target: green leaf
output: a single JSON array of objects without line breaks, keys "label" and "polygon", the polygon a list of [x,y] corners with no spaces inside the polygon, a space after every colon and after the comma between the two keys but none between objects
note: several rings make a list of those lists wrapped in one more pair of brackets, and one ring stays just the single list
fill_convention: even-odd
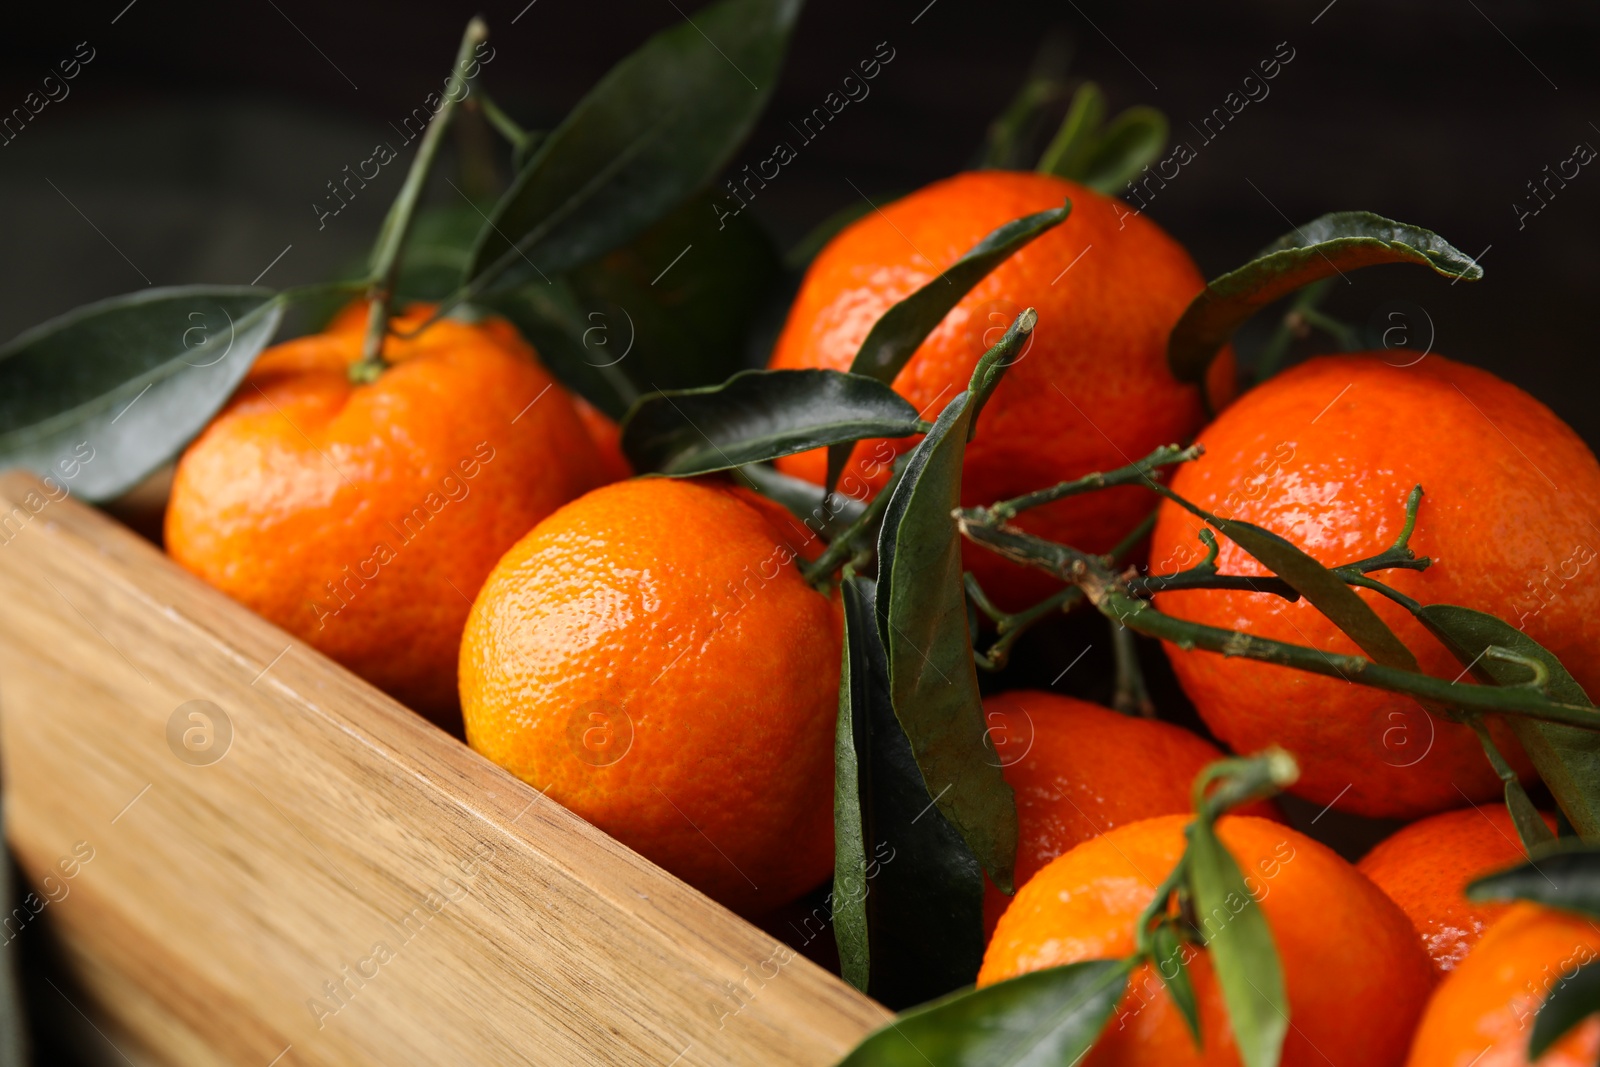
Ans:
[{"label": "green leaf", "polygon": [[[1512,685],[1527,682],[1529,673],[1524,665],[1484,655],[1491,646],[1503,648],[1519,656],[1543,662],[1549,675],[1545,690],[1553,700],[1566,704],[1593,706],[1585,691],[1554,656],[1520,630],[1493,616],[1457,605],[1437,604],[1422,606],[1416,616],[1482,683]],[[1600,733],[1570,726],[1539,722],[1520,716],[1508,716],[1511,728],[1577,833],[1586,840],[1600,840]]]},{"label": "green leaf", "polygon": [[1097,1039],[1126,988],[1129,966],[1124,961],[1090,961],[1037,971],[976,990],[960,993],[907,1013],[867,1038],[839,1063],[841,1067],[1043,1067],[1077,1064]]},{"label": "green leaf", "polygon": [[466,279],[482,287],[494,271],[511,270],[520,276],[554,276],[626,243],[714,179],[749,133],[775,87],[788,39],[801,7],[800,0],[720,0],[656,35],[611,70],[537,149],[483,228]]},{"label": "green leaf", "polygon": [[868,437],[903,437],[920,431],[923,426],[914,407],[885,384],[862,376],[821,369],[744,371],[717,387],[653,393],[635,403],[622,425],[622,448],[637,472],[692,476],[768,460],[825,445]]},{"label": "green leaf", "polygon": [[0,467],[19,466],[60,480],[68,490],[87,500],[106,500],[126,491],[175,456],[224,404],[278,327],[284,304],[269,290],[245,287],[190,286],[152,289],[83,306],[31,329],[0,349]]},{"label": "green leaf", "polygon": [[1600,919],[1600,849],[1588,846],[1551,849],[1516,867],[1475,880],[1467,887],[1466,894],[1470,900],[1480,901],[1521,899]]},{"label": "green leaf", "polygon": [[1180,939],[1171,924],[1163,922],[1152,931],[1152,962],[1191,1034],[1198,1051],[1202,1045],[1197,999],[1184,957],[1187,951],[1185,943]]},{"label": "green leaf", "polygon": [[617,344],[636,337],[631,353],[617,365],[641,392],[712,385],[750,366],[746,341],[765,303],[784,275],[777,246],[751,214],[743,214],[718,223],[711,194],[698,194],[625,245],[572,271],[566,278],[580,303],[588,310],[615,308],[613,330]]},{"label": "green leaf", "polygon": [[1161,493],[1213,526],[1290,585],[1347,635],[1376,662],[1387,666],[1416,671],[1418,667],[1414,656],[1368,604],[1338,576],[1280,535],[1250,523],[1216,517],[1163,487]]},{"label": "green leaf", "polygon": [[565,385],[614,419],[620,419],[637,399],[640,391],[621,367],[636,339],[625,310],[608,304],[597,306],[582,301],[565,278],[557,278],[551,284],[531,283],[500,291],[481,299],[478,304],[508,319],[535,348],[542,363]]},{"label": "green leaf", "polygon": [[1592,960],[1581,966],[1568,978],[1563,971],[1561,979],[1546,998],[1537,1013],[1530,1038],[1527,1058],[1530,1063],[1536,1061],[1577,1024],[1600,1011],[1600,960]]},{"label": "green leaf", "polygon": [[485,216],[472,204],[457,197],[456,202],[419,211],[414,218],[400,262],[400,269],[396,284],[396,303],[401,306],[412,301],[442,301],[454,292],[468,263]]},{"label": "green leaf", "polygon": [[[887,310],[872,327],[852,361],[850,372],[870,376],[890,385],[920,345],[962,298],[997,266],[1039,236],[1063,222],[1071,211],[1070,201],[1062,207],[1015,219],[993,230],[941,274]],[[847,445],[829,449],[827,487],[833,487],[850,452]]]},{"label": "green leaf", "polygon": [[880,635],[888,651],[894,710],[937,805],[1001,889],[1010,892],[1017,839],[1016,811],[1011,788],[1006,784],[985,725],[967,621],[959,531],[953,513],[958,506],[964,445],[983,394],[974,390],[993,387],[1002,371],[1026,342],[1036,318],[1029,309],[979,361],[969,388],[950,402],[926,436],[910,454],[886,507],[878,543],[879,583],[876,611]]},{"label": "green leaf", "polygon": [[1096,83],[1084,82],[1075,92],[1066,115],[1057,132],[1041,157],[1037,167],[1039,172],[1075,180],[1094,148],[1107,110],[1104,96]]},{"label": "green leaf", "polygon": [[776,248],[757,222],[745,214],[718,226],[709,194],[697,194],[629,243],[548,282],[538,278],[489,294],[478,302],[506,315],[534,342],[547,366],[568,386],[614,417],[620,417],[639,393],[712,385],[747,367],[749,334],[783,276]]},{"label": "green leaf", "polygon": [[874,620],[873,585],[860,577],[844,581],[847,668],[842,676],[836,755],[836,862],[832,907],[844,977],[892,1008],[920,1004],[970,983],[981,964],[984,945],[982,911],[985,888],[983,869],[933,802],[891,705],[887,659]]},{"label": "green leaf", "polygon": [[1121,112],[1100,134],[1076,178],[1080,183],[1107,195],[1113,195],[1123,190],[1124,186],[1144,168],[1158,159],[1166,145],[1169,131],[1168,121],[1162,112],[1147,106],[1136,106]]},{"label": "green leaf", "polygon": [[1519,781],[1513,779],[1506,782],[1504,788],[1505,805],[1524,849],[1529,850],[1555,842],[1555,836]]},{"label": "green leaf", "polygon": [[781,504],[797,517],[813,521],[813,529],[821,530],[828,525],[846,527],[861,517],[867,507],[864,502],[840,493],[826,494],[816,483],[783,474],[765,464],[753,464],[737,468],[734,475],[750,487]]},{"label": "green leaf", "polygon": [[844,634],[835,743],[835,780],[834,801],[835,865],[830,906],[842,977],[863,993],[868,989],[871,959],[866,902],[871,889],[867,879],[870,830],[867,823],[871,785],[867,776],[871,760],[870,726],[874,701],[887,699],[887,662],[872,616],[870,581],[848,575],[840,585],[844,604]]},{"label": "green leaf", "polygon": [[1291,292],[1320,279],[1364,266],[1392,263],[1413,263],[1428,266],[1443,276],[1473,281],[1482,277],[1483,271],[1473,260],[1430,231],[1365,212],[1337,212],[1320,217],[1265,248],[1251,262],[1212,281],[1191,303],[1169,336],[1168,365],[1179,381],[1201,383],[1212,358],[1238,327],[1259,310]]},{"label": "green leaf", "polygon": [[1209,820],[1197,817],[1187,828],[1189,877],[1198,927],[1204,935],[1244,1067],[1277,1067],[1289,1024],[1289,1004],[1272,933],[1235,860],[1222,844]]},{"label": "green leaf", "polygon": [[1031,75],[1011,102],[990,124],[979,164],[984,169],[1018,169],[1026,167],[1031,147],[1036,144],[1048,111],[1064,94],[1065,88],[1059,75],[1050,71]]}]

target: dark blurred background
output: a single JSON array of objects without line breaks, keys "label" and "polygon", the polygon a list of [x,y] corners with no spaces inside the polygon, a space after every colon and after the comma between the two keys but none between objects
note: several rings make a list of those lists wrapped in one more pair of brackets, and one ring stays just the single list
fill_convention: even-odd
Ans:
[{"label": "dark blurred background", "polygon": [[[863,101],[850,104],[755,201],[752,210],[783,249],[860,196],[888,197],[973,165],[991,121],[1014,96],[1047,39],[1072,50],[1070,76],[1097,81],[1116,110],[1143,102],[1159,107],[1199,153],[1149,206],[1149,215],[1187,245],[1208,277],[1232,268],[1292,226],[1334,209],[1363,208],[1436,230],[1484,265],[1484,282],[1454,285],[1415,267],[1376,268],[1335,283],[1325,309],[1360,328],[1403,327],[1402,342],[1490,368],[1539,396],[1589,440],[1600,443],[1599,366],[1590,354],[1600,208],[1600,163],[1529,193],[1582,144],[1600,146],[1600,5],[1509,0],[1307,0],[1197,4],[998,0],[810,0],[768,113],[729,171],[766,157],[769,147],[884,41],[894,54]],[[361,161],[443,82],[465,20],[483,13],[496,51],[482,85],[527,128],[550,128],[615,61],[698,7],[692,0],[455,2],[323,3],[277,0],[205,5],[164,0],[98,0],[72,7],[12,5],[0,41],[0,117],[12,111],[66,61],[78,60],[78,75],[24,127],[0,131],[0,339],[78,304],[144,287],[194,283],[289,285],[325,280],[363,257],[410,158],[409,148],[343,211],[319,227],[316,208],[330,182]],[[108,1054],[93,1034],[65,1037],[74,1010],[46,990],[32,997],[42,1063]],[[1018,659],[1054,674],[1061,647],[1097,646],[1081,676],[1109,680],[1109,655],[1098,620],[1080,619],[1037,633],[1052,654]],[[1292,50],[1293,60],[1210,144],[1191,129],[1265,60]],[[1151,648],[1156,696],[1170,712],[1181,703]],[[1274,324],[1265,315],[1239,338],[1247,362]],[[49,957],[48,940],[36,938],[26,954]],[[1014,684],[1052,684],[1023,670]],[[455,159],[441,169],[468,183]],[[1295,352],[1333,345],[1322,335]],[[435,181],[435,197],[459,195]]]},{"label": "dark blurred background", "polygon": [[[1359,207],[1435,229],[1472,256],[1483,253],[1484,282],[1452,286],[1417,268],[1377,268],[1337,284],[1326,307],[1360,327],[1404,299],[1414,347],[1436,332],[1435,350],[1494,369],[1542,397],[1592,442],[1600,439],[1600,414],[1590,402],[1600,371],[1589,353],[1600,175],[1586,168],[1520,223],[1514,203],[1537,208],[1527,189],[1587,141],[1600,147],[1600,6],[1578,2],[1311,0],[1198,4],[917,0],[876,3],[812,0],[803,16],[771,108],[733,168],[754,162],[882,41],[895,51],[866,100],[852,104],[763,193],[752,209],[786,248],[830,213],[859,201],[850,182],[875,197],[906,191],[972,164],[991,120],[1017,91],[1043,38],[1062,33],[1074,49],[1070,74],[1098,81],[1116,109],[1144,101],[1162,109],[1200,153],[1150,206],[1150,215],[1185,243],[1208,276],[1232,267],[1290,227],[1331,209]],[[78,6],[14,5],[0,41],[0,113],[19,106],[63,60],[92,53],[67,91],[0,147],[0,336],[92,299],[155,285],[252,282],[278,286],[321,280],[364,255],[411,150],[320,231],[312,204],[443,81],[465,20],[481,10],[497,51],[483,84],[526,127],[552,126],[614,61],[697,7],[688,0],[598,4],[565,0],[316,4],[294,0],[199,5],[168,0],[99,0]],[[1190,129],[1285,41],[1296,57],[1211,144]]]}]

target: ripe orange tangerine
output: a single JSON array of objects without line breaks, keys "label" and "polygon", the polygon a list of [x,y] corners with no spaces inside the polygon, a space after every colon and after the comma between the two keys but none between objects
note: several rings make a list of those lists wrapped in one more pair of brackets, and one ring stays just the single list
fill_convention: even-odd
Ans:
[{"label": "ripe orange tangerine", "polygon": [[[1269,924],[1282,967],[1291,1023],[1282,1051],[1282,1067],[1323,1067],[1327,1064],[1399,1067],[1432,982],[1428,964],[1403,913],[1360,873],[1326,847],[1278,823],[1249,816],[1227,816],[1216,824],[1219,836],[1240,867]],[[1035,970],[1085,960],[1123,958],[1134,952],[1137,920],[1183,852],[1189,815],[1169,815],[1128,824],[1085,842],[1046,866],[1020,890],[991,939],[978,979],[980,987]],[[1156,970],[1146,963],[1132,972],[1129,988],[1085,1062],[1085,1067],[1237,1067],[1240,1058],[1208,953],[1191,944],[1187,964],[1196,996],[1204,1048],[1199,1051]],[[1228,936],[1233,913],[1229,904],[1198,920],[1205,940]]]},{"label": "ripe orange tangerine", "polygon": [[[1575,433],[1535,398],[1488,373],[1432,354],[1410,366],[1393,366],[1391,353],[1318,357],[1269,381],[1242,397],[1200,435],[1207,455],[1178,469],[1170,483],[1178,493],[1212,513],[1264,525],[1330,567],[1379,553],[1393,543],[1404,523],[1406,498],[1416,484],[1425,490],[1410,546],[1435,562],[1425,572],[1390,570],[1373,576],[1420,602],[1464,605],[1503,618],[1551,650],[1591,694],[1600,688],[1600,463]],[[1180,683],[1213,733],[1233,748],[1248,752],[1276,742],[1294,754],[1303,772],[1293,791],[1313,801],[1368,816],[1410,818],[1498,796],[1501,786],[1469,727],[1437,720],[1407,697],[1257,661],[1167,647]],[[1160,594],[1156,606],[1185,619],[1342,654],[1359,652],[1313,605],[1247,592],[1206,590]],[[1415,654],[1423,671],[1449,680],[1463,675],[1462,667],[1405,609],[1369,589],[1356,589]],[[1151,570],[1168,574],[1199,561],[1201,520],[1166,501],[1152,538]],[[1222,538],[1221,572],[1259,576],[1264,568]],[[1491,730],[1508,759],[1526,775],[1531,767],[1504,723],[1491,719]]]},{"label": "ripe orange tangerine", "polygon": [[[600,460],[566,394],[510,325],[497,318],[474,324],[445,318],[413,338],[388,337],[383,349],[390,366],[371,384],[353,384],[346,372],[361,357],[365,304],[339,315],[327,332],[279,344],[263,353],[229,404],[183,455],[177,467],[165,521],[166,550],[184,567],[441,725],[456,722],[455,659],[472,598],[499,557],[541,518],[602,480]],[[420,326],[434,309],[417,304],[394,321],[398,331]]]},{"label": "ripe orange tangerine", "polygon": [[806,584],[794,561],[815,554],[810,533],[782,507],[756,494],[718,482],[647,478],[614,483],[587,494],[544,520],[506,554],[482,587],[460,649],[460,688],[468,743],[489,758],[710,896],[744,914],[768,913],[826,879],[833,863],[833,750],[842,644],[841,607]]},{"label": "ripe orange tangerine", "polygon": [[[983,409],[963,467],[962,505],[986,504],[1140,458],[1158,446],[1188,439],[1204,420],[1199,389],[1174,380],[1165,363],[1168,332],[1205,282],[1184,249],[1147,218],[1119,202],[1077,184],[1038,173],[980,171],[955,175],[865,215],[830,241],[809,268],[769,363],[773,368],[848,368],[874,323],[889,308],[935,278],[993,229],[1011,220],[1073,202],[1067,220],[1017,252],[970,291],[921,345],[893,383],[929,420],[967,384],[977,361],[1024,308],[1036,307],[1040,322],[1027,347]],[[1063,500],[1023,515],[1019,527],[1094,552],[1106,551],[1154,508],[1147,491],[1124,487]],[[972,547],[965,560],[994,598],[1018,609],[1051,588],[1048,578]],[[894,455],[913,446],[915,439],[860,442],[839,484],[853,497],[875,492],[888,480]],[[780,470],[818,483],[825,477],[825,454],[819,450],[778,460]],[[1214,363],[1209,387],[1219,400],[1231,395],[1233,360],[1229,349]]]}]

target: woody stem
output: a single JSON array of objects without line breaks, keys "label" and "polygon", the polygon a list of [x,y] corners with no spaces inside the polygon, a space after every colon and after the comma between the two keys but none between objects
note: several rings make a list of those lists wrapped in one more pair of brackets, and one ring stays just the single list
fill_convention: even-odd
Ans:
[{"label": "woody stem", "polygon": [[474,50],[489,36],[487,26],[481,18],[474,16],[465,29],[440,107],[431,119],[419,143],[417,152],[403,184],[384,221],[371,256],[368,293],[369,316],[360,359],[350,367],[350,378],[357,382],[372,382],[388,366],[382,354],[383,341],[387,332],[401,256],[422,191],[456,107],[465,96],[465,70],[471,62]]}]

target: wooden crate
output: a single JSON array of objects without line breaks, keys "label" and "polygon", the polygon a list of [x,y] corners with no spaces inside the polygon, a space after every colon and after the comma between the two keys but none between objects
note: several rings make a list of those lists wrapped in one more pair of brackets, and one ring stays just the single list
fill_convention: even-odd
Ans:
[{"label": "wooden crate", "polygon": [[0,475],[0,731],[9,840],[53,927],[92,1015],[129,1054],[172,1064],[527,1064],[574,1065],[829,1064],[889,1015],[884,1009],[460,744],[324,657],[180,570],[154,547],[102,513],[69,499],[53,501],[31,477]]}]

